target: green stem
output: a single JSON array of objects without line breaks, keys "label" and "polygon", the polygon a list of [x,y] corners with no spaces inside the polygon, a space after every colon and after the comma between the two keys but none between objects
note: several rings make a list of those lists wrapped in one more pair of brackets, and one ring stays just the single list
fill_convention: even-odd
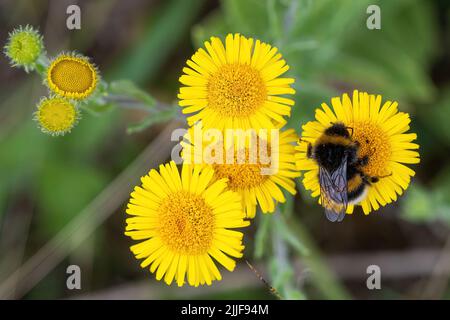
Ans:
[{"label": "green stem", "polygon": [[258,218],[258,226],[255,237],[255,244],[254,255],[256,259],[260,259],[263,257],[265,250],[265,246],[269,232],[272,217],[268,215],[262,214],[258,214],[256,218],[257,220]]},{"label": "green stem", "polygon": [[272,228],[273,245],[273,249],[275,256],[274,258],[277,266],[276,273],[271,277],[275,279],[278,277],[281,283],[280,288],[282,298],[287,300],[298,299],[305,300],[306,296],[301,291],[294,287],[295,281],[295,269],[292,262],[289,258],[289,247],[283,236],[280,232],[282,229],[276,226],[284,222],[280,219],[281,214],[277,208],[273,218],[275,221],[275,228]]},{"label": "green stem", "polygon": [[267,8],[267,12],[269,20],[270,29],[272,30],[273,39],[281,39],[282,34],[281,31],[279,18],[277,14],[276,5],[276,4],[275,0],[268,0],[266,8]]},{"label": "green stem", "polygon": [[48,67],[49,63],[49,61],[48,57],[44,54],[42,54],[35,63],[35,69],[38,74],[44,79],[46,78],[46,71]]},{"label": "green stem", "polygon": [[[318,248],[317,248],[305,227],[294,218],[283,219],[284,222],[299,239],[310,251],[308,255],[303,258],[303,260],[307,267],[313,270],[312,276],[312,280],[317,288],[324,297],[324,298],[338,300],[351,298],[349,294],[338,280],[333,272],[328,267]],[[299,254],[303,254],[300,251]]]}]

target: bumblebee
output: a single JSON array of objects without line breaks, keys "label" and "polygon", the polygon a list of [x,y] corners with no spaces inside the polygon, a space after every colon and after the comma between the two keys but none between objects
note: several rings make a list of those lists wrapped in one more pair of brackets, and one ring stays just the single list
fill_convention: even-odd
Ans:
[{"label": "bumblebee", "polygon": [[362,169],[369,163],[369,156],[358,157],[359,145],[358,141],[353,141],[350,132],[353,133],[352,128],[346,126],[340,122],[331,124],[317,140],[314,144],[309,143],[307,150],[307,157],[314,160],[319,166],[319,178],[321,202],[322,206],[324,206],[327,219],[333,222],[341,222],[345,216],[348,204],[352,204],[360,202],[366,196],[368,188],[372,183],[378,182],[380,177],[371,177],[366,175]]}]

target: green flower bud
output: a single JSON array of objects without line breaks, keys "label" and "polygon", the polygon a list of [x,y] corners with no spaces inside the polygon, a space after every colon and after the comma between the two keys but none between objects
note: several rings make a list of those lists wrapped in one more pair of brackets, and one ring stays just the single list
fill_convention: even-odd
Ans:
[{"label": "green flower bud", "polygon": [[8,41],[4,48],[4,53],[10,60],[12,65],[23,67],[27,72],[34,69],[39,58],[44,51],[43,39],[39,32],[35,30],[30,26],[24,27],[21,26],[10,33]]}]

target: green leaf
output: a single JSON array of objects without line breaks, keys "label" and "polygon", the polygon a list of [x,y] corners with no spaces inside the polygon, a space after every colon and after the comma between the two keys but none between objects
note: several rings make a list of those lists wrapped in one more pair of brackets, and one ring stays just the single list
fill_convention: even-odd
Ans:
[{"label": "green leaf", "polygon": [[0,180],[0,229],[2,226],[2,218],[6,211],[7,207],[9,192],[7,189],[8,184],[6,180]]},{"label": "green leaf", "polygon": [[307,298],[304,293],[297,289],[287,288],[285,291],[286,296],[285,299],[290,300],[306,300]]},{"label": "green leaf", "polygon": [[250,36],[255,35],[264,36],[260,33],[268,33],[269,28],[268,27],[270,22],[268,16],[267,17],[266,1],[256,0],[249,0],[245,1],[239,0],[224,0],[222,3],[222,8],[224,12],[226,21],[229,28],[229,32],[238,32]]},{"label": "green leaf", "polygon": [[439,172],[439,174],[435,180],[430,184],[425,187],[417,182],[411,185],[402,201],[403,204],[401,214],[402,212],[402,217],[412,222],[418,223],[438,221],[443,221],[450,225],[450,166],[447,166]]},{"label": "green leaf", "polygon": [[275,225],[278,230],[278,232],[284,240],[300,253],[302,255],[309,255],[309,250],[296,235],[292,233],[292,232],[286,225],[284,221],[286,220],[278,219],[275,221]]},{"label": "green leaf", "polygon": [[[348,29],[341,34],[341,38],[336,51],[336,56],[325,65],[326,79],[331,77],[338,81],[344,81],[354,86],[363,84],[368,88],[383,88],[383,94],[399,100],[407,101],[411,99],[428,103],[434,94],[434,89],[428,74],[429,64],[436,49],[435,32],[436,26],[430,6],[421,1],[378,1],[382,12],[381,30],[370,30],[365,27],[365,20],[367,16],[364,9],[369,4],[361,2],[361,6],[357,11],[349,12],[348,16],[352,19],[353,23],[348,22],[343,25]],[[421,43],[420,47],[416,43]]]},{"label": "green leaf", "polygon": [[95,116],[99,116],[109,111],[114,107],[114,103],[109,102],[102,100],[92,100],[87,103],[88,104],[82,105],[80,105],[80,109],[84,111],[85,111],[91,115]]},{"label": "green leaf", "polygon": [[126,52],[113,69],[105,75],[105,79],[113,79],[126,78],[140,84],[153,80],[158,75],[160,70],[164,65],[164,61],[167,61],[173,51],[177,49],[177,45],[183,40],[186,35],[187,31],[203,7],[205,0],[194,0],[186,1],[172,0],[170,1],[164,1],[164,6],[161,6],[152,16],[153,19],[148,19],[149,23],[145,27],[145,29],[136,42],[136,45]]},{"label": "green leaf", "polygon": [[402,217],[413,222],[422,222],[434,219],[435,210],[429,210],[434,207],[433,198],[425,189],[417,184],[415,184],[410,186],[407,194],[403,200],[402,213]]},{"label": "green leaf", "polygon": [[[349,299],[349,294],[336,277],[334,273],[330,270],[328,266],[306,228],[293,217],[286,220],[286,224],[293,233],[297,235],[301,242],[309,249],[310,253],[302,259],[306,266],[306,267],[312,270],[311,279],[315,286],[326,299]],[[301,251],[299,254],[303,254]]]},{"label": "green leaf", "polygon": [[286,202],[284,203],[279,203],[281,214],[286,218],[292,216],[294,208],[294,204],[293,197],[289,195],[286,198]]},{"label": "green leaf", "polygon": [[266,245],[267,241],[272,220],[273,217],[269,216],[271,215],[264,214],[259,214],[257,215],[258,223],[259,221],[258,226],[255,237],[255,243],[254,254],[255,258],[259,259],[262,258],[266,249]]},{"label": "green leaf", "polygon": [[153,113],[153,112],[143,119],[141,122],[128,126],[127,131],[128,134],[131,134],[143,131],[144,130],[155,124],[162,123],[166,122],[174,118],[175,118],[178,107],[171,106],[169,109],[164,110]]},{"label": "green leaf", "polygon": [[[450,130],[448,130],[448,116],[442,116],[450,114],[450,87],[446,87],[443,91],[437,102],[430,105],[425,108],[418,108],[417,112],[420,119],[435,136],[435,138],[450,147]],[[437,141],[429,141],[428,146],[430,147]],[[435,144],[436,147],[440,144]]]},{"label": "green leaf", "polygon": [[203,47],[205,41],[210,39],[211,36],[220,36],[224,37],[229,31],[228,27],[224,19],[223,11],[219,10],[215,10],[208,15],[200,24],[195,25],[192,29],[192,36],[195,47]]},{"label": "green leaf", "polygon": [[118,80],[110,83],[108,87],[109,94],[116,98],[120,101],[120,99],[127,100],[135,100],[143,104],[151,110],[156,104],[155,99],[149,94],[145,91],[136,86],[132,81],[128,80]]},{"label": "green leaf", "polygon": [[[269,266],[273,281],[273,288],[283,288],[286,286],[290,286],[294,283],[293,279],[295,274],[291,264],[286,261],[280,261],[278,257],[276,255],[270,259]],[[285,292],[279,292],[283,294]]]}]

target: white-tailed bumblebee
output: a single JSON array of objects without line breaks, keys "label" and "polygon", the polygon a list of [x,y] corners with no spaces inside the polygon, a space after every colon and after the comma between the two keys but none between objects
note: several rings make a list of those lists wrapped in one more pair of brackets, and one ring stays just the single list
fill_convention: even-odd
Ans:
[{"label": "white-tailed bumblebee", "polygon": [[363,167],[368,164],[369,159],[368,155],[358,158],[359,142],[353,141],[349,130],[352,134],[352,128],[347,127],[341,122],[331,124],[317,140],[313,145],[309,142],[307,152],[307,157],[316,161],[319,167],[319,178],[321,202],[325,209],[326,218],[333,222],[341,222],[345,216],[348,204],[359,203],[366,195],[368,186],[378,181],[380,177],[371,177],[364,174]]}]

